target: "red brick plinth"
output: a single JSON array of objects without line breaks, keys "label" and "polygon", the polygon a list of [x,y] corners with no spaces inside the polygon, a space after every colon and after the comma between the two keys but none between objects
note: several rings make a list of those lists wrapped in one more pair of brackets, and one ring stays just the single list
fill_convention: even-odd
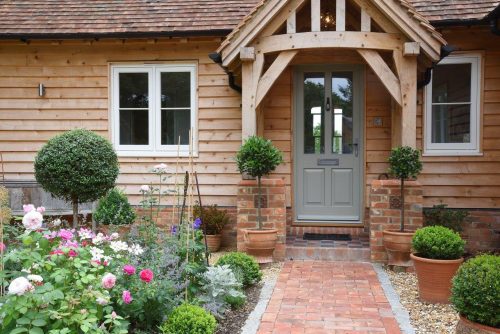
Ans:
[{"label": "red brick plinth", "polygon": [[[261,213],[263,225],[264,228],[274,228],[278,230],[278,238],[274,255],[274,260],[283,260],[285,256],[286,226],[285,186],[283,179],[262,179],[261,184],[262,188]],[[245,247],[243,237],[243,229],[248,228],[258,228],[257,217],[258,193],[257,180],[243,180],[238,183],[237,202],[237,247],[238,251],[245,251]]]},{"label": "red brick plinth", "polygon": [[[400,223],[400,180],[374,180],[371,184],[369,197],[370,203],[370,213],[369,218],[370,238],[371,260],[374,262],[387,262],[387,255],[383,243],[383,230],[390,229],[399,229]],[[415,230],[422,227],[423,221],[422,207],[423,203],[423,193],[421,184],[416,181],[405,181],[405,229],[411,230]]]}]

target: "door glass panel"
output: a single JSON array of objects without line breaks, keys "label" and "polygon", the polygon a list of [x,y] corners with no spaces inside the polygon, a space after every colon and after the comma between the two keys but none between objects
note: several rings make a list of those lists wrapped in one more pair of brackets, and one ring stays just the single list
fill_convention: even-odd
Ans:
[{"label": "door glass panel", "polygon": [[352,154],[353,144],[353,80],[351,72],[334,72],[332,75],[332,127],[332,153],[339,154]]},{"label": "door glass panel", "polygon": [[325,78],[324,73],[304,73],[304,154],[316,154],[325,153],[325,115],[324,108],[325,86]]}]

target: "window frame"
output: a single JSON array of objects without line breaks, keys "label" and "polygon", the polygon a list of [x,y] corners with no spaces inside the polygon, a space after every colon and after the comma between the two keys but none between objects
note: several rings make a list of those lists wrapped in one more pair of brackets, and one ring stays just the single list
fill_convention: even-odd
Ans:
[{"label": "window frame", "polygon": [[[197,63],[193,62],[176,63],[132,64],[110,64],[111,70],[110,93],[111,91],[110,112],[112,139],[113,144],[117,152],[118,156],[131,157],[185,157],[189,156],[189,145],[161,145],[161,73],[170,72],[190,72],[190,107],[185,109],[190,109],[190,114],[191,128],[193,132],[192,137],[192,156],[198,156],[198,100]],[[148,72],[148,94],[150,98],[148,109],[149,109],[148,117],[149,145],[120,145],[120,138],[119,90],[119,73],[144,73]]]},{"label": "window frame", "polygon": [[433,86],[432,75],[430,83],[425,88],[424,123],[424,155],[453,155],[457,156],[468,155],[481,155],[480,150],[480,136],[481,114],[482,82],[482,54],[478,53],[458,53],[445,58],[436,66],[450,64],[471,64],[470,120],[470,143],[433,143],[432,140],[432,84]]}]

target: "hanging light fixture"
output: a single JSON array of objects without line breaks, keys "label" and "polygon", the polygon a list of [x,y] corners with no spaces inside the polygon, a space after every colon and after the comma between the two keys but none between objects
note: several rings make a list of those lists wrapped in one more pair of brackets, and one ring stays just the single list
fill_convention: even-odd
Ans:
[{"label": "hanging light fixture", "polygon": [[336,25],[336,22],[335,17],[330,11],[326,11],[323,13],[321,13],[321,17],[320,15],[322,29],[327,30],[328,30]]}]

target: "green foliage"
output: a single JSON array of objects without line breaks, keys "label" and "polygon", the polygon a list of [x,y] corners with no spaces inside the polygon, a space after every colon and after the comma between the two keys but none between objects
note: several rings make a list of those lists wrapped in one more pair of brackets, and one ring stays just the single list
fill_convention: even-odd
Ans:
[{"label": "green foliage", "polygon": [[250,136],[245,142],[238,151],[236,158],[237,167],[240,173],[246,173],[254,177],[261,177],[268,174],[276,169],[277,166],[283,162],[282,153],[273,145],[271,141],[257,136]]},{"label": "green foliage", "polygon": [[469,214],[466,210],[458,209],[447,209],[447,204],[438,204],[440,205],[435,205],[431,208],[424,209],[425,226],[443,226],[451,229],[457,232],[461,232],[463,228],[462,226]]},{"label": "green foliage", "polygon": [[162,334],[211,334],[215,333],[217,324],[215,318],[209,313],[202,308],[197,306],[187,304],[183,304],[175,309],[164,324],[160,327]]},{"label": "green foliage", "polygon": [[465,241],[461,239],[460,235],[452,230],[442,226],[429,226],[417,230],[412,240],[413,251],[419,256],[430,259],[436,259],[445,260],[458,259],[463,256]]},{"label": "green foliage", "polygon": [[120,190],[116,188],[112,188],[105,196],[100,199],[96,210],[94,214],[94,218],[98,223],[106,225],[121,225],[132,224],[136,217],[135,211],[131,206],[126,195]]},{"label": "green foliage", "polygon": [[201,217],[202,223],[200,228],[203,232],[206,227],[206,233],[210,235],[220,234],[226,224],[228,224],[230,218],[229,217],[226,210],[219,210],[216,204],[208,207],[203,207],[203,214],[200,206],[198,205],[194,207],[194,211],[193,213],[194,217]]},{"label": "green foliage", "polygon": [[262,277],[262,273],[260,269],[258,264],[253,257],[244,253],[240,252],[231,252],[220,257],[217,262],[217,266],[228,265],[232,269],[236,276],[244,286],[252,285],[260,281]]},{"label": "green foliage", "polygon": [[459,313],[471,321],[496,328],[500,328],[500,256],[490,255],[481,255],[465,262],[459,269],[453,280],[452,293],[451,300],[454,307]]},{"label": "green foliage", "polygon": [[209,311],[218,318],[222,318],[227,309],[229,304],[227,299],[230,298],[235,301],[245,300],[245,295],[240,291],[242,284],[238,282],[234,274],[228,265],[223,265],[221,266],[209,267],[203,276],[202,294],[197,298],[203,303],[203,307]]},{"label": "green foliage", "polygon": [[408,146],[405,146],[392,149],[389,159],[390,168],[389,169],[389,173],[399,179],[405,180],[409,178],[415,178],[421,171],[423,167],[420,158],[420,151]]},{"label": "green foliage", "polygon": [[11,210],[9,206],[9,196],[7,188],[4,186],[0,186],[0,221],[4,224],[8,224],[12,218],[12,214]]},{"label": "green foliage", "polygon": [[113,187],[119,171],[117,156],[110,142],[104,138],[88,130],[82,129],[76,129],[64,133],[49,140],[38,153],[35,159],[35,176],[37,181],[46,190],[56,197],[76,203],[82,203],[97,200]]}]

